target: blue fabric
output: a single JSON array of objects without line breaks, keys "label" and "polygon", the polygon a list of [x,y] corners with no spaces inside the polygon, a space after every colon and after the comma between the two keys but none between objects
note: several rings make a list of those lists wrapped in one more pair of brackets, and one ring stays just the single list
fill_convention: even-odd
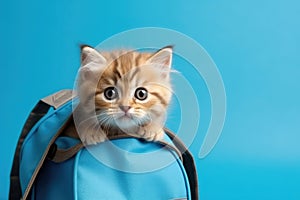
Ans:
[{"label": "blue fabric", "polygon": [[47,160],[45,164],[41,170],[38,178],[36,181],[32,194],[32,199],[43,200],[71,200],[75,199],[74,195],[73,178],[74,162],[74,158],[66,161],[62,164],[57,164]]},{"label": "blue fabric", "polygon": [[[144,155],[140,164],[145,166],[150,165],[158,160],[172,158],[173,162],[159,169],[141,173],[127,172],[112,168],[99,160],[93,154],[89,149],[84,148],[73,158],[60,164],[56,164],[48,160],[43,168],[35,185],[32,199],[37,199],[50,200],[55,199],[60,200],[70,199],[81,200],[86,199],[90,200],[97,199],[138,199],[148,200],[185,198],[190,199],[189,186],[187,176],[181,163],[175,155],[167,149],[162,149],[161,145],[154,143],[149,143],[133,138],[127,139],[112,140],[113,145],[124,150],[122,154],[111,149],[110,142],[106,142],[93,147],[94,150],[111,158],[111,161],[116,165],[125,165],[134,168],[137,160],[132,160],[125,154],[137,152]],[[60,138],[56,143],[62,144],[67,148],[74,144],[74,139],[66,138]],[[156,151],[160,152],[156,160],[148,159],[147,156]]]},{"label": "blue fabric", "polygon": [[20,180],[22,192],[23,194],[29,182],[32,175],[43,155],[46,149],[48,144],[64,122],[66,121],[72,111],[72,103],[70,102],[57,110],[50,109],[48,113],[35,125],[29,133],[24,142],[20,154]]},{"label": "blue fabric", "polygon": [[[113,165],[108,166],[85,149],[80,152],[76,158],[76,164],[77,169],[75,173],[75,180],[78,180],[74,187],[77,192],[77,199],[117,199],[145,199],[143,200],[185,198],[189,197],[189,187],[186,175],[181,164],[177,159],[168,165],[156,170],[156,169],[149,170],[148,172],[135,173],[134,171],[128,172],[112,168],[111,166],[125,165],[128,168],[134,168],[138,165],[146,166],[150,166],[154,163],[160,163],[160,160],[168,160],[170,157],[174,159],[174,155],[166,149],[161,150],[162,146],[152,143],[144,143],[136,139],[131,138],[127,139],[114,140],[113,144],[119,147],[121,146],[124,148],[125,144],[128,152],[124,151],[122,153],[114,151],[111,151],[111,147],[108,142],[95,146],[99,150],[98,152],[112,158]],[[142,152],[143,156],[138,158],[128,156],[129,152]],[[159,151],[159,156],[152,157],[150,152]],[[122,159],[113,159],[116,157]]]}]

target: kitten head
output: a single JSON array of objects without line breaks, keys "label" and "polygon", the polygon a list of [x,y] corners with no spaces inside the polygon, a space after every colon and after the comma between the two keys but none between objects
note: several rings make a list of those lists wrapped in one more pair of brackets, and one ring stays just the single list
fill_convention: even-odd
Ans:
[{"label": "kitten head", "polygon": [[124,51],[100,52],[89,46],[84,45],[81,49],[81,66],[79,74],[78,87],[78,92],[81,104],[87,113],[94,114],[99,124],[105,129],[117,128],[125,132],[131,132],[142,126],[161,124],[164,120],[168,104],[170,103],[172,91],[171,92],[170,76],[172,57],[172,46],[165,47],[154,53],[131,51]]}]

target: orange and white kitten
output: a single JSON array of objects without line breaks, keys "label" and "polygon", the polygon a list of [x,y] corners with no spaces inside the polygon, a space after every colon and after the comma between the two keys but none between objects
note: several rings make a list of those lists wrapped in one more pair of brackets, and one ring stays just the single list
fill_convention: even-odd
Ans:
[{"label": "orange and white kitten", "polygon": [[87,45],[81,46],[81,67],[79,71],[78,84],[78,93],[80,101],[78,108],[79,116],[79,121],[77,129],[80,137],[84,144],[95,144],[106,140],[108,137],[123,134],[132,135],[149,141],[158,140],[163,137],[163,127],[166,115],[167,108],[170,102],[172,93],[170,79],[170,75],[172,59],[172,46],[165,47],[154,53],[149,52],[127,51],[123,50],[107,52],[101,52]]}]

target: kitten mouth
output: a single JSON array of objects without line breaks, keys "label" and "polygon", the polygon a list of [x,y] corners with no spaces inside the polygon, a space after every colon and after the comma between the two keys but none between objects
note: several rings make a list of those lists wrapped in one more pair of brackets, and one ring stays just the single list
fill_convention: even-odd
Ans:
[{"label": "kitten mouth", "polygon": [[116,118],[116,122],[118,126],[122,129],[124,129],[131,128],[135,126],[135,122],[132,116],[124,114],[125,115],[122,115]]},{"label": "kitten mouth", "polygon": [[120,117],[119,118],[119,119],[124,120],[132,120],[133,119],[132,116],[128,115],[129,114],[125,114]]},{"label": "kitten mouth", "polygon": [[122,120],[133,120],[133,119],[132,115],[128,113],[125,113],[123,114],[118,117],[117,118],[117,119]]}]

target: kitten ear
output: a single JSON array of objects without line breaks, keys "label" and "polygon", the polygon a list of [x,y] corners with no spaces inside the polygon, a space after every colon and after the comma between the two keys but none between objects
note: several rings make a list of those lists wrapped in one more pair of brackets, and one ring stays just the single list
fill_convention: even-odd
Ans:
[{"label": "kitten ear", "polygon": [[95,49],[90,46],[86,45],[81,45],[81,65],[83,66],[89,63],[92,63],[102,65],[106,65],[106,59]]},{"label": "kitten ear", "polygon": [[172,60],[172,58],[173,46],[166,46],[156,52],[149,58],[147,62],[150,64],[153,64],[162,66],[166,67],[171,68]]},{"label": "kitten ear", "polygon": [[166,46],[156,52],[147,60],[147,64],[149,64],[153,66],[157,69],[158,69],[160,74],[163,79],[168,80],[171,69],[172,59],[173,46]]},{"label": "kitten ear", "polygon": [[87,45],[81,45],[81,61],[80,76],[81,80],[92,80],[96,79],[100,72],[106,67],[107,62],[105,58],[95,49]]}]

